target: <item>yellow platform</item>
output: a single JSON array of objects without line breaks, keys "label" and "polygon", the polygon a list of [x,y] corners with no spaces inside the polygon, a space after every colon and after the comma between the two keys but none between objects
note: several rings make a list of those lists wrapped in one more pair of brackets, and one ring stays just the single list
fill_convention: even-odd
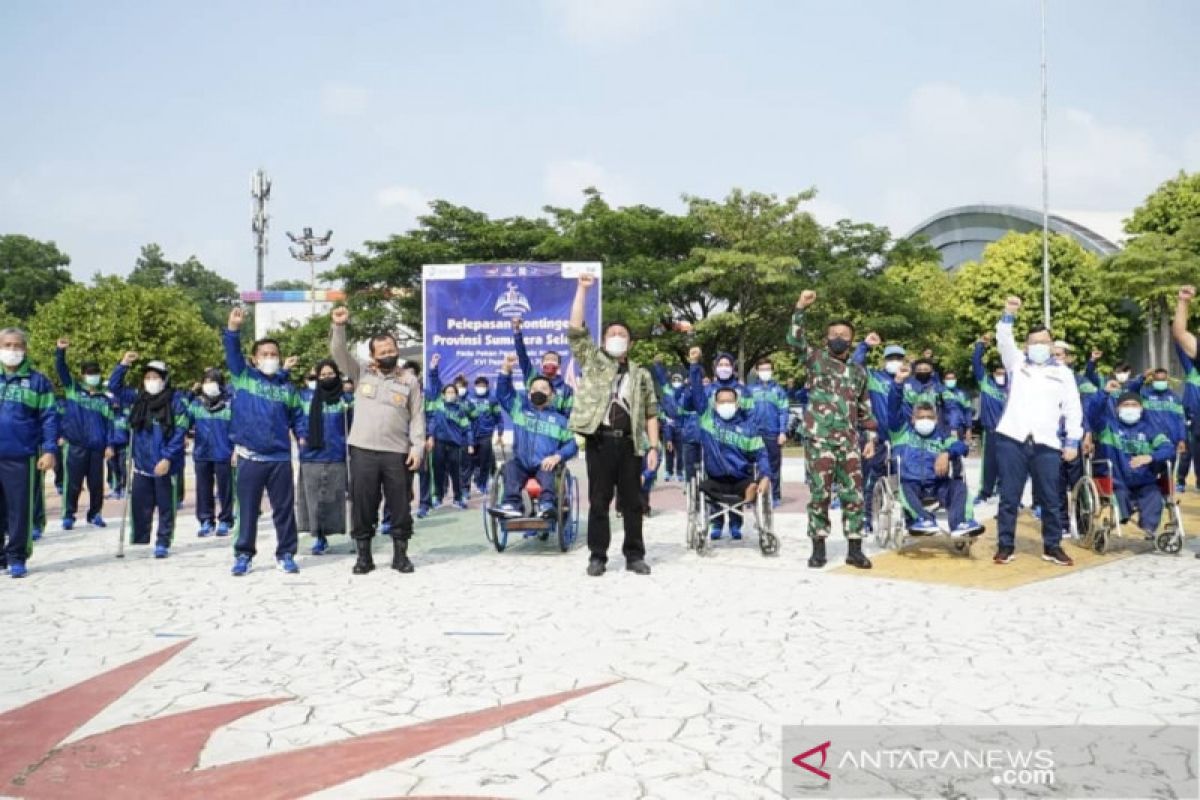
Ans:
[{"label": "yellow platform", "polygon": [[1177,556],[1155,554],[1153,544],[1143,539],[1134,525],[1122,526],[1127,538],[1111,540],[1106,554],[1100,555],[1065,540],[1063,547],[1076,563],[1073,567],[1060,567],[1041,559],[1040,523],[1024,511],[1018,521],[1016,559],[1008,565],[994,565],[991,560],[996,548],[996,529],[994,520],[987,521],[987,530],[974,545],[969,558],[955,551],[948,536],[939,536],[913,540],[899,553],[891,551],[872,556],[873,569],[865,571],[843,565],[835,571],[867,578],[897,579],[991,590],[1005,590],[1035,582],[1062,577],[1079,570],[1095,567],[1133,556],[1192,559],[1191,538],[1200,534],[1200,497],[1193,492],[1181,496],[1185,534],[1184,551]]}]

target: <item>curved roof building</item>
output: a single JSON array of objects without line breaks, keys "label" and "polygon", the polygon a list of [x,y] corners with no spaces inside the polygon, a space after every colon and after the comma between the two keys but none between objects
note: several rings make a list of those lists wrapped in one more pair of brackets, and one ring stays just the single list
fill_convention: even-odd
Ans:
[{"label": "curved roof building", "polygon": [[[908,233],[907,237],[922,235],[939,251],[946,269],[953,270],[965,262],[979,260],[986,245],[999,239],[1009,232],[1014,231],[1023,233],[1042,230],[1042,215],[1040,211],[1026,207],[1010,205],[977,204],[951,208],[933,215]],[[1051,231],[1072,237],[1087,250],[1101,256],[1113,254],[1120,249],[1116,244],[1092,230],[1071,220],[1051,214],[1049,218],[1049,227]]]}]

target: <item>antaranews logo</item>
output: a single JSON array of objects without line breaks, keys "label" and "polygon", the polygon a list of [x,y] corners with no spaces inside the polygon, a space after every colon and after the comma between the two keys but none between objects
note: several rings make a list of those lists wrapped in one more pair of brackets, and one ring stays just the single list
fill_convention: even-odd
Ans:
[{"label": "antaranews logo", "polygon": [[[822,778],[827,781],[831,780],[831,774],[823,769],[827,763],[828,751],[831,746],[831,739],[823,743],[801,753],[792,758],[792,763]],[[814,766],[806,761],[806,759],[820,752],[820,766]]]}]

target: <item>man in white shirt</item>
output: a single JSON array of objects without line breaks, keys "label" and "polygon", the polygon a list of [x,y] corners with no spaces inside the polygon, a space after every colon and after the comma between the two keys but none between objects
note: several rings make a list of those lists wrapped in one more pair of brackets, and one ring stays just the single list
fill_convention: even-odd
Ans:
[{"label": "man in white shirt", "polygon": [[[1061,566],[1073,566],[1073,561],[1061,548],[1063,499],[1060,490],[1060,461],[1072,462],[1078,458],[1078,448],[1083,435],[1081,402],[1075,379],[1070,367],[1052,358],[1053,338],[1044,326],[1034,326],[1029,330],[1024,351],[1018,348],[1012,327],[1023,302],[1018,297],[1008,297],[1003,315],[996,328],[996,339],[1008,377],[1010,389],[1009,401],[996,430],[996,448],[1000,486],[1000,502],[997,519],[999,544],[993,563],[1006,565],[1013,560],[1017,514],[1026,481],[1032,478],[1035,494],[1043,501],[1042,517],[1043,559]],[[1061,443],[1058,434],[1060,421],[1064,424],[1066,434]]]}]

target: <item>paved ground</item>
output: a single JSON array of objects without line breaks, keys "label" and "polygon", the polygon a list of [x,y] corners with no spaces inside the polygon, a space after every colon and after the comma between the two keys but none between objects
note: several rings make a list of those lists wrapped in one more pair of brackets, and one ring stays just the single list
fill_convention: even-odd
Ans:
[{"label": "paved ground", "polygon": [[[1064,571],[1025,555],[1009,568],[990,565],[991,542],[981,542],[973,562],[948,555],[944,541],[925,543],[916,554],[880,556],[878,572],[851,575],[841,568],[839,543],[826,570],[808,570],[799,470],[789,463],[788,505],[776,519],[784,547],[778,559],[763,559],[753,541],[718,543],[714,557],[701,559],[685,550],[678,486],[660,483],[646,528],[654,574],[646,579],[615,569],[600,580],[583,576],[587,555],[526,542],[498,555],[484,541],[476,499],[470,512],[440,511],[418,525],[414,575],[383,569],[355,578],[346,542],[324,557],[302,556],[296,577],[270,569],[265,557],[245,579],[230,578],[231,542],[197,538],[187,505],[171,559],[156,562],[144,547],[117,561],[115,529],[50,530],[36,551],[27,580],[0,582],[11,627],[0,662],[0,765],[8,795],[28,797],[153,796],[368,798],[383,796],[745,798],[780,796],[780,725],[806,723],[1200,723],[1200,563],[1188,551],[1178,558],[1146,553],[1093,560],[1091,567]],[[1006,570],[1035,577],[982,588],[988,577]],[[161,657],[113,674],[107,672],[157,652]],[[268,554],[274,537],[264,523],[261,534]],[[948,568],[963,575],[938,582]]]}]

